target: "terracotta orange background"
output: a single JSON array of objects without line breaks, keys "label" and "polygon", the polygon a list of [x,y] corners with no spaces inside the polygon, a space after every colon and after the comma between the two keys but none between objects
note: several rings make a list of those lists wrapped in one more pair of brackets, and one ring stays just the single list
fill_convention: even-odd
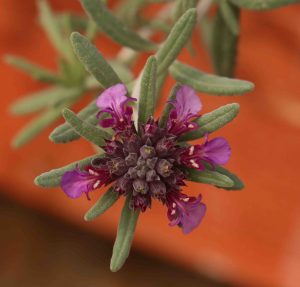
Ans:
[{"label": "terracotta orange background", "polygon": [[[268,12],[242,12],[242,33],[237,64],[237,77],[253,81],[256,85],[256,91],[242,97],[214,97],[207,95],[200,95],[206,112],[226,103],[235,102],[241,103],[241,113],[235,121],[216,134],[224,136],[230,141],[233,151],[233,155],[227,167],[238,174],[246,182],[246,187],[243,191],[229,192],[202,185],[190,184],[188,190],[195,194],[201,192],[208,207],[207,215],[201,227],[188,236],[182,235],[179,229],[168,227],[165,208],[156,203],[150,212],[143,214],[137,228],[134,247],[150,254],[161,257],[214,277],[240,283],[243,286],[299,286],[300,278],[300,196],[299,188],[300,106],[300,8],[298,4]],[[25,94],[37,90],[44,86],[34,82],[26,76],[1,62],[1,101],[0,182],[7,195],[27,205],[50,213],[55,216],[111,238],[115,236],[116,228],[121,206],[121,202],[93,223],[85,223],[82,216],[92,203],[83,198],[75,201],[69,199],[59,190],[42,190],[33,185],[33,178],[42,172],[68,163],[93,153],[92,147],[82,140],[66,145],[55,145],[48,141],[49,129],[27,146],[17,151],[11,149],[9,143],[13,135],[27,122],[29,118],[14,118],[8,114],[8,106],[15,100]],[[0,0],[0,54],[11,53],[27,57],[50,68],[55,68],[55,54],[36,21],[36,9],[34,1]],[[197,32],[194,36],[195,45],[199,47],[197,58],[192,58],[185,52],[180,56],[186,61],[206,71],[211,71],[208,55],[201,49]],[[56,10],[71,9],[79,11],[80,7],[77,1],[58,1],[50,0]],[[118,49],[117,45],[104,38],[101,43],[101,49],[107,56],[114,56]],[[94,202],[101,192],[93,193]],[[168,88],[173,82],[168,80]]]}]

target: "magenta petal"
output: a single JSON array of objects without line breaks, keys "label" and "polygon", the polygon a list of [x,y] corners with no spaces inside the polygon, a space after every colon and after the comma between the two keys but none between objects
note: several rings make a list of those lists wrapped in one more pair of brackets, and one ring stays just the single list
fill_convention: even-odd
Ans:
[{"label": "magenta petal", "polygon": [[231,155],[231,149],[226,139],[219,137],[207,142],[203,145],[203,157],[216,164],[221,164],[219,165],[225,164],[227,163]]},{"label": "magenta petal", "polygon": [[187,119],[195,115],[201,110],[202,106],[202,104],[195,91],[195,90],[188,86],[184,85],[178,89],[178,90],[176,94],[176,99],[172,102],[175,107],[177,115],[178,120],[183,119]]},{"label": "magenta petal", "polygon": [[80,171],[77,167],[75,170],[66,172],[63,176],[61,182],[61,186],[63,190],[66,194],[69,197],[74,199],[80,197],[83,193],[87,193],[93,189],[93,184],[95,181],[95,176],[91,176],[89,173]]},{"label": "magenta petal", "polygon": [[187,213],[182,216],[181,225],[182,230],[184,234],[188,234],[200,224],[206,212],[206,205],[202,203],[201,202],[201,196],[200,196],[195,200],[196,201],[191,203],[187,203],[187,207],[186,209]]},{"label": "magenta petal", "polygon": [[99,123],[100,126],[104,128],[108,128],[113,126],[115,122],[116,121],[112,118],[108,118],[110,119],[102,119]]}]

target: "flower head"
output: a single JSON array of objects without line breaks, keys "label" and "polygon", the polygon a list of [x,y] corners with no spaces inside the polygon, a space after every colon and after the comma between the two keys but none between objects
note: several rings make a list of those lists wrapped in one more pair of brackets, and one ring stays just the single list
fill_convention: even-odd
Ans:
[{"label": "flower head", "polygon": [[213,165],[223,164],[227,162],[230,156],[230,148],[226,140],[222,138],[217,138],[210,141],[206,138],[205,143],[201,145],[178,145],[177,138],[184,133],[198,128],[198,124],[191,120],[197,118],[202,105],[194,90],[187,86],[183,86],[178,89],[175,99],[170,102],[173,106],[165,127],[160,127],[157,120],[151,118],[144,124],[140,126],[138,133],[132,122],[132,108],[127,104],[135,99],[126,96],[127,90],[123,84],[118,84],[102,92],[97,101],[97,105],[100,109],[99,114],[109,113],[110,119],[102,119],[99,124],[103,127],[111,127],[118,136],[106,141],[104,157],[95,160],[83,171],[77,168],[64,174],[61,185],[66,194],[72,198],[77,198],[83,193],[87,193],[108,183],[114,182],[114,191],[121,195],[130,196],[130,208],[144,211],[151,206],[153,200],[157,200],[168,207],[167,213],[171,226],[177,225],[182,228],[183,233],[189,233],[201,223],[207,207],[202,203],[202,196],[190,197],[182,193],[182,188],[185,184],[186,175],[184,168],[188,167],[200,170],[204,169],[203,161]]}]

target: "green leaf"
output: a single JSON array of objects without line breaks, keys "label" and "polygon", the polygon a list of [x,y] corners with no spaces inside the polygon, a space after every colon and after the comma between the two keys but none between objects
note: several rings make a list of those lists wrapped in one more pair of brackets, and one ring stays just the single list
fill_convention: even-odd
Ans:
[{"label": "green leaf", "polygon": [[85,221],[91,221],[93,220],[104,213],[106,211],[117,201],[119,197],[119,193],[115,191],[113,187],[111,187],[89,210],[85,215],[84,217]]},{"label": "green leaf", "polygon": [[[220,9],[214,19],[212,31],[212,36],[211,51],[214,67],[216,73],[222,76],[232,77],[234,73],[235,64],[237,52],[238,36],[232,33],[232,30],[228,27],[227,23],[224,19]],[[239,23],[239,18],[240,10],[235,6],[231,5],[232,14],[235,18],[236,23]]]},{"label": "green leaf", "polygon": [[141,82],[141,88],[139,101],[138,106],[138,123],[141,124],[146,123],[149,118],[149,117],[153,116],[154,110],[155,101],[156,93],[156,78],[157,64],[156,60],[154,56],[150,56],[152,57],[149,57],[145,66],[144,69]]},{"label": "green leaf", "polygon": [[43,28],[46,32],[51,42],[58,52],[62,55],[67,59],[70,59],[71,54],[72,55],[69,43],[66,40],[63,36],[63,35],[56,17],[55,16],[51,10],[50,6],[46,0],[40,0],[38,1],[39,13],[39,19],[41,24]]},{"label": "green leaf", "polygon": [[128,83],[132,81],[134,77],[132,72],[127,66],[122,64],[119,62],[115,60],[110,60],[109,63],[110,65],[116,73],[120,78],[122,83]]},{"label": "green leaf", "polygon": [[237,19],[235,10],[232,5],[227,1],[229,0],[222,0],[224,1],[220,1],[220,11],[224,20],[225,21],[227,26],[231,31],[232,34],[235,35],[239,35],[239,24],[238,19]]},{"label": "green leaf", "polygon": [[208,184],[223,188],[229,188],[234,186],[234,181],[229,177],[216,171],[205,170],[203,171],[199,171],[195,169],[186,169],[187,179],[191,181]]},{"label": "green leaf", "polygon": [[35,79],[42,82],[51,83],[59,83],[61,80],[58,75],[39,66],[28,61],[28,60],[18,57],[10,55],[7,55],[5,58],[6,62],[11,65],[23,71],[31,76]]},{"label": "green leaf", "polygon": [[121,82],[118,76],[106,61],[99,51],[94,45],[90,43],[88,39],[77,32],[73,32],[71,35],[71,42],[73,46],[75,52],[82,64],[85,66],[86,70],[94,76],[105,89],[113,85]]},{"label": "green leaf", "polygon": [[239,104],[235,103],[231,103],[233,104],[228,104],[221,107],[209,113],[203,115],[198,119],[195,122],[199,125],[198,129],[187,133],[180,137],[179,141],[184,141],[195,140],[202,137],[207,133],[213,132],[224,126],[235,118],[239,112]]},{"label": "green leaf", "polygon": [[87,140],[98,146],[103,146],[105,143],[105,139],[110,139],[111,135],[102,129],[99,128],[79,118],[75,113],[68,109],[64,109],[62,113],[65,119],[74,129],[78,134]]},{"label": "green leaf", "polygon": [[215,95],[226,95],[241,94],[249,92],[254,89],[254,84],[248,81],[228,78],[205,73],[199,70],[187,65],[183,64],[179,61],[175,61],[175,63],[171,66],[170,71],[171,75],[179,82],[188,85],[192,87],[197,91]]},{"label": "green leaf", "polygon": [[56,106],[62,102],[71,99],[76,98],[82,94],[82,90],[79,88],[72,88],[52,87],[54,88],[49,88],[32,94],[24,97],[14,103],[11,107],[11,112],[16,115],[23,115],[33,113],[43,109]]},{"label": "green leaf", "polygon": [[139,214],[139,211],[133,211],[129,206],[130,200],[130,196],[128,196],[122,211],[121,217],[118,228],[117,236],[114,244],[110,267],[111,271],[116,272],[122,267],[126,260],[129,255],[130,250],[135,230]]},{"label": "green leaf", "polygon": [[181,85],[177,83],[172,89],[170,94],[168,98],[168,100],[165,106],[163,112],[162,110],[161,116],[159,120],[159,125],[162,129],[163,128],[166,126],[169,115],[173,107],[174,106],[170,103],[169,102],[175,99],[177,91],[180,86]]},{"label": "green leaf", "polygon": [[195,8],[197,3],[196,2],[198,1],[194,0],[176,0],[174,4],[175,5],[174,10],[174,15],[173,17],[176,22],[187,10],[191,8]]},{"label": "green leaf", "polygon": [[31,140],[40,133],[48,126],[59,118],[61,114],[61,109],[59,108],[55,108],[57,109],[52,109],[46,112],[40,116],[34,119],[27,125],[17,134],[13,140],[12,144],[14,148],[19,148],[23,146]]},{"label": "green leaf", "polygon": [[219,166],[218,166],[214,169],[218,172],[230,178],[234,183],[234,185],[230,187],[226,187],[223,189],[232,190],[240,190],[244,188],[244,183],[238,177],[238,176],[228,170],[223,167]]},{"label": "green leaf", "polygon": [[[64,123],[53,130],[49,137],[50,140],[56,143],[65,143],[79,139],[80,137],[74,130],[70,124],[68,123]],[[99,121],[96,116],[99,111],[99,109],[96,105],[96,101],[94,101],[91,103],[83,109],[78,113],[78,117],[82,120],[83,120],[89,123],[89,124],[96,125]]]},{"label": "green leaf", "polygon": [[107,7],[103,4],[101,0],[81,0],[82,5],[87,13],[105,33],[115,41],[124,46],[129,47],[135,50],[144,51],[151,51],[156,49],[156,45],[153,43],[144,39],[137,34],[133,31],[124,23],[123,23],[112,14]]},{"label": "green leaf", "polygon": [[101,155],[97,154],[99,155],[94,155],[78,161],[74,162],[63,167],[51,170],[40,175],[36,177],[34,181],[37,186],[48,188],[51,188],[60,186],[61,180],[62,177],[65,172],[73,170],[77,167],[81,169],[85,167],[90,164],[92,160],[101,157]]},{"label": "green leaf", "polygon": [[196,19],[197,15],[196,9],[191,8],[187,11],[175,24],[169,35],[165,41],[156,54],[157,61],[158,67],[157,73],[158,75],[166,71],[169,67],[175,60],[187,42],[190,38],[192,34],[193,29],[196,23]]},{"label": "green leaf", "polygon": [[265,10],[277,8],[283,6],[287,6],[285,5],[300,3],[300,1],[298,0],[230,0],[230,2],[231,2],[239,7],[244,9],[259,10]]}]

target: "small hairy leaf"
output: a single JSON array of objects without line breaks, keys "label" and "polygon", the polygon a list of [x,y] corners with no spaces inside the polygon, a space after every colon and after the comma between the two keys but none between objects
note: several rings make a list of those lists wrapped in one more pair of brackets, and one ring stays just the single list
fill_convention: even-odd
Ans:
[{"label": "small hairy leaf", "polygon": [[231,0],[229,1],[241,8],[246,9],[261,10],[265,10],[277,8],[283,6],[287,6],[285,5],[300,3],[300,1],[298,0]]},{"label": "small hairy leaf", "polygon": [[199,127],[198,129],[187,133],[180,137],[179,141],[184,141],[195,140],[202,137],[207,133],[213,132],[230,122],[236,117],[239,112],[239,104],[235,103],[231,103],[233,104],[228,104],[221,107],[209,113],[203,115],[194,122],[198,123]]},{"label": "small hairy leaf", "polygon": [[156,49],[156,45],[153,43],[142,38],[136,33],[130,29],[127,25],[116,18],[102,2],[101,0],[80,0],[83,6],[87,13],[105,33],[115,41],[124,46],[129,47],[135,50],[144,51],[151,51]]},{"label": "small hairy leaf", "polygon": [[34,64],[27,60],[22,58],[10,55],[7,55],[5,58],[6,62],[11,65],[23,71],[31,76],[35,79],[42,82],[51,83],[59,83],[61,80],[59,76],[54,73],[43,68],[35,64]]},{"label": "small hairy leaf", "polygon": [[78,166],[79,168],[83,168],[91,163],[93,159],[95,159],[101,157],[101,155],[97,154],[99,155],[94,155],[78,161],[74,162],[63,167],[51,170],[42,174],[35,178],[34,183],[38,186],[47,188],[51,188],[60,186],[62,175],[66,172],[74,169]]},{"label": "small hairy leaf", "polygon": [[[56,143],[65,143],[73,141],[79,139],[80,137],[74,130],[70,124],[68,123],[64,123],[53,130],[49,137],[50,140]],[[96,116],[99,110],[99,109],[96,105],[96,101],[94,101],[91,103],[79,112],[77,116],[82,120],[83,120],[89,123],[89,124],[96,125],[99,121]]]},{"label": "small hairy leaf", "polygon": [[77,32],[73,32],[71,35],[71,42],[73,46],[75,52],[82,64],[85,66],[86,70],[94,76],[105,89],[113,85],[121,82],[121,80],[94,45],[90,43],[88,39]]},{"label": "small hairy leaf", "polygon": [[224,20],[225,21],[227,26],[231,31],[232,34],[237,35],[239,34],[239,24],[238,19],[237,19],[235,10],[232,5],[227,1],[229,0],[222,0],[224,1],[220,1],[220,11]]},{"label": "small hairy leaf", "polygon": [[122,212],[118,228],[117,235],[114,245],[113,250],[110,267],[111,271],[115,272],[119,270],[123,265],[129,255],[130,250],[138,218],[139,214],[139,211],[135,211],[130,209],[129,205],[130,201],[130,196],[127,196]]},{"label": "small hairy leaf", "polygon": [[244,184],[241,179],[238,178],[238,176],[228,170],[223,167],[219,166],[218,166],[214,169],[218,172],[230,178],[234,183],[234,185],[230,187],[224,187],[224,189],[231,190],[240,190],[244,188]]},{"label": "small hairy leaf", "polygon": [[196,9],[192,8],[182,15],[178,21],[176,22],[169,35],[156,54],[157,62],[158,65],[157,72],[158,75],[166,71],[175,60],[187,42],[190,38],[194,27],[196,23],[196,19],[197,15]]},{"label": "small hairy leaf", "polygon": [[153,116],[156,94],[156,78],[157,64],[156,60],[154,56],[150,56],[152,57],[149,57],[145,66],[144,69],[141,82],[141,88],[139,101],[138,106],[138,123],[141,124],[146,123],[150,116]]},{"label": "small hairy leaf", "polygon": [[108,190],[89,210],[85,215],[84,218],[87,221],[91,221],[93,220],[104,213],[106,211],[118,200],[119,196],[118,192],[115,191],[113,187],[112,187],[108,189]]},{"label": "small hairy leaf", "polygon": [[216,171],[212,171],[208,170],[199,171],[195,169],[186,169],[187,177],[187,179],[196,182],[202,183],[209,184],[222,188],[229,188],[234,186],[234,181],[229,177],[223,174]]},{"label": "small hairy leaf", "polygon": [[226,95],[241,94],[246,93],[254,89],[254,84],[248,81],[228,78],[205,73],[199,70],[187,65],[183,64],[179,61],[175,61],[175,62],[170,68],[170,72],[173,77],[179,82],[188,85],[192,87],[197,91],[215,95]]},{"label": "small hairy leaf", "polygon": [[107,139],[111,138],[111,135],[102,129],[95,126],[79,118],[75,113],[68,109],[64,109],[63,111],[63,115],[66,121],[73,127],[76,132],[77,133],[84,138],[94,144],[98,146],[101,146],[105,144],[105,139]]}]

